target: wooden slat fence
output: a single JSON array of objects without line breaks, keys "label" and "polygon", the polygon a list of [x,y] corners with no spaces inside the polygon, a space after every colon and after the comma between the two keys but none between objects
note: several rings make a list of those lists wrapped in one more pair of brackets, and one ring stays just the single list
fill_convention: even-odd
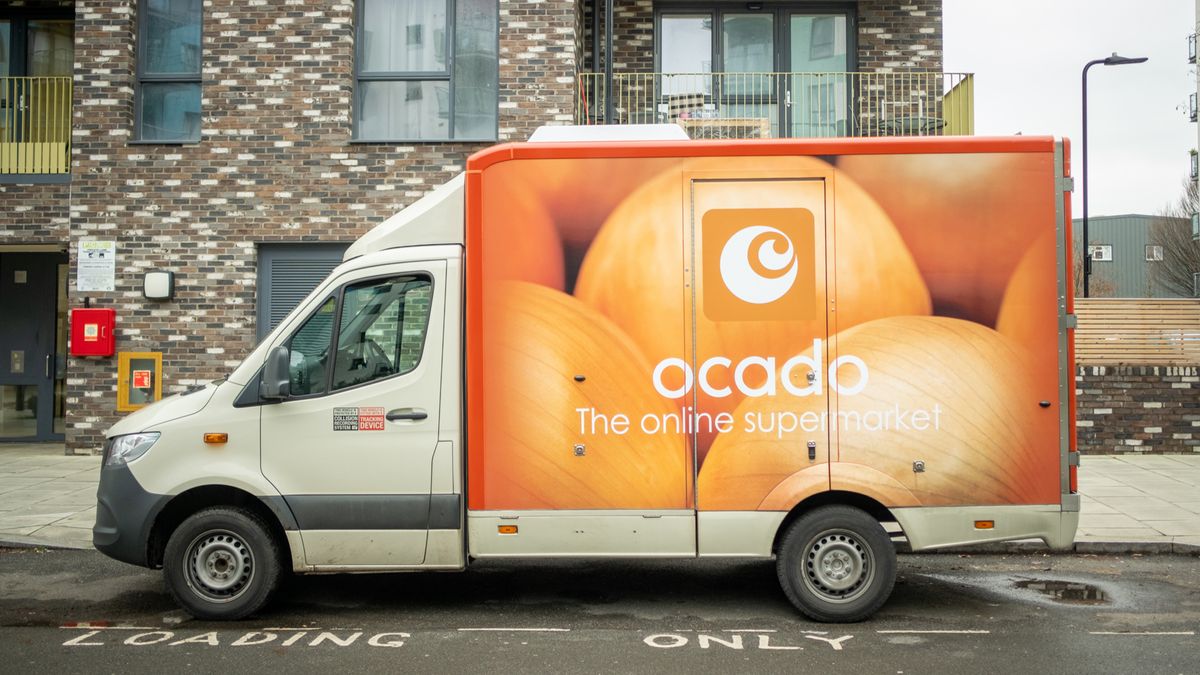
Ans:
[{"label": "wooden slat fence", "polygon": [[1075,334],[1076,360],[1081,365],[1200,365],[1200,299],[1075,299],[1075,311],[1078,318],[1078,328]]}]

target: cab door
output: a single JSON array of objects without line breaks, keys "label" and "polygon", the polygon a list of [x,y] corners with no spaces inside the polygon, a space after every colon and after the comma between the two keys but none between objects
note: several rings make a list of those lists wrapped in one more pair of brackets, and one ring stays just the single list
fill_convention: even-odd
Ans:
[{"label": "cab door", "polygon": [[[431,470],[439,435],[447,268],[445,260],[371,267],[353,272],[312,305],[309,314],[293,332],[281,334],[277,344],[287,345],[290,353],[290,397],[281,402],[262,406],[262,469],[296,516],[308,565],[333,567],[419,565],[424,561],[428,529],[458,529],[458,496],[439,496],[431,501]],[[443,504],[443,497],[452,497],[456,504]]]}]

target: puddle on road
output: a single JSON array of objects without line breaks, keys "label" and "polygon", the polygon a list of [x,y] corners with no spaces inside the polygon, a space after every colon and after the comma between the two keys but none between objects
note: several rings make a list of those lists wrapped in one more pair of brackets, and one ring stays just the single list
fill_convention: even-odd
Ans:
[{"label": "puddle on road", "polygon": [[1075,605],[1099,605],[1108,604],[1109,600],[1104,591],[1092,584],[1053,580],[1041,580],[1033,579],[1018,581],[1013,585],[1017,588],[1039,592],[1056,602]]}]

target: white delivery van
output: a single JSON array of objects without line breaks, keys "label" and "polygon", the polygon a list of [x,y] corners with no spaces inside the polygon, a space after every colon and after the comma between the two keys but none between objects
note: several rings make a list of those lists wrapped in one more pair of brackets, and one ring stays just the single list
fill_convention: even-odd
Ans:
[{"label": "white delivery van", "polygon": [[464,570],[472,560],[502,557],[773,557],[784,591],[802,613],[822,621],[861,621],[886,602],[896,575],[895,538],[916,550],[1036,537],[1057,548],[1072,544],[1080,503],[1075,489],[1069,193],[1065,143],[1044,137],[727,141],[640,140],[559,140],[497,146],[472,156],[463,174],[381,224],[349,248],[342,263],[227,378],[136,411],[107,431],[94,540],[96,548],[121,561],[161,569],[184,609],[202,618],[238,619],[263,607],[284,573]]}]

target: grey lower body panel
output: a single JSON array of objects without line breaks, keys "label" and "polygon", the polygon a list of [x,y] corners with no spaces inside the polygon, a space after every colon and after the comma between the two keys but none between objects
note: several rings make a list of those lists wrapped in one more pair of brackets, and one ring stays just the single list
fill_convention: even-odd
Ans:
[{"label": "grey lower body panel", "polygon": [[293,513],[299,530],[406,530],[461,529],[462,496],[457,494],[396,494],[392,495],[290,495],[283,497]]},{"label": "grey lower body panel", "polygon": [[[1079,511],[1064,510],[1058,503],[1048,505],[916,507],[891,509],[914,551],[1024,539],[1040,539],[1053,549],[1066,550],[1073,544],[1079,517]],[[994,525],[990,528],[976,527],[976,521],[991,521]]]}]

